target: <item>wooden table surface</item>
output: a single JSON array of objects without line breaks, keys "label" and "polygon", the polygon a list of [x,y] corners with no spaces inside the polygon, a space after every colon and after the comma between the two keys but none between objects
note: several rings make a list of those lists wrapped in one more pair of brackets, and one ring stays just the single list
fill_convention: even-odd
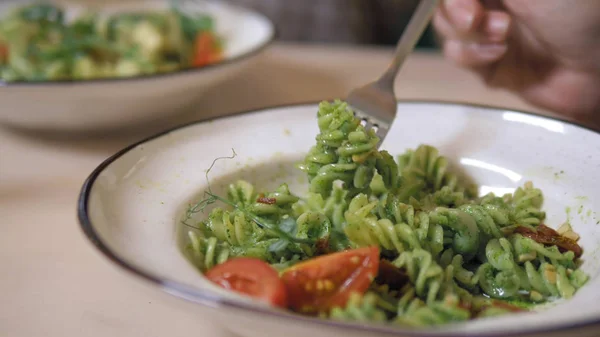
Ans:
[{"label": "wooden table surface", "polygon": [[[272,105],[320,100],[326,98],[343,98],[349,89],[371,80],[385,68],[392,51],[386,48],[370,48],[277,44],[262,54],[256,66],[238,77],[214,89],[195,111],[172,119],[168,125],[141,128],[126,135],[113,135],[91,139],[71,139],[36,135],[0,128],[0,276],[0,336],[22,337],[153,336],[228,336],[226,332],[202,318],[182,310],[176,301],[168,301],[125,272],[115,267],[91,246],[78,227],[75,208],[79,188],[87,176],[101,161],[128,144],[169,126],[222,114]],[[417,53],[410,56],[397,81],[397,95],[402,99],[434,99],[469,102],[538,111],[510,94],[485,88],[475,76],[452,65],[436,53]]]}]

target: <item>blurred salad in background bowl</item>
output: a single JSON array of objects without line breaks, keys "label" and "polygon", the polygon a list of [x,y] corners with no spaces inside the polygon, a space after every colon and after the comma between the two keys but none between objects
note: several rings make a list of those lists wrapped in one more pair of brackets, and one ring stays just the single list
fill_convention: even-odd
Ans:
[{"label": "blurred salad in background bowl", "polygon": [[242,7],[219,2],[196,0],[133,0],[103,3],[93,2],[83,5],[65,1],[23,1],[12,0],[0,2],[0,99],[4,103],[0,109],[0,124],[14,128],[35,131],[82,133],[123,129],[149,122],[162,120],[171,115],[192,108],[199,110],[204,92],[238,74],[255,60],[259,53],[273,41],[275,34],[274,24],[262,14]]},{"label": "blurred salad in background bowl", "polygon": [[0,76],[5,82],[25,81],[80,80],[99,78],[126,77],[161,73],[202,66],[221,61],[224,41],[214,30],[214,17],[205,13],[184,13],[175,2],[170,8],[157,10],[145,10],[107,14],[87,9],[70,20],[61,5],[44,2],[19,6],[11,10],[0,19]]}]

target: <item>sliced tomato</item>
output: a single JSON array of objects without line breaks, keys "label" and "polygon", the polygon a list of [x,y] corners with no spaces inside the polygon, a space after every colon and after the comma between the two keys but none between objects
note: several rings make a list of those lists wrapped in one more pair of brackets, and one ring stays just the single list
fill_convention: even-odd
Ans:
[{"label": "sliced tomato", "polygon": [[9,49],[8,51],[8,46],[2,43],[0,43],[0,64],[6,63],[7,59],[8,61]]},{"label": "sliced tomato", "polygon": [[321,256],[293,266],[285,271],[281,277],[287,289],[288,299],[288,304],[291,309],[301,313],[312,314],[320,312],[326,312],[337,306],[341,307],[345,306],[351,294],[355,293],[364,294],[379,271],[379,247],[365,247]]},{"label": "sliced tomato", "polygon": [[226,289],[238,292],[279,307],[287,307],[287,300],[286,287],[280,278],[277,271],[264,261],[254,258],[234,258],[216,266],[207,271],[205,275],[209,280]]},{"label": "sliced tomato", "polygon": [[220,51],[217,49],[215,40],[214,35],[208,32],[200,32],[196,37],[194,48],[194,53],[192,63],[193,67],[198,67],[202,66],[218,61],[220,58]]}]

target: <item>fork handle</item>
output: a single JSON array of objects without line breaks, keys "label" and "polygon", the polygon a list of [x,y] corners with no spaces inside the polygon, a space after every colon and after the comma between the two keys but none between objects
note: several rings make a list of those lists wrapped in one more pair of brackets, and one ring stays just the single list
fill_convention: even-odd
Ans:
[{"label": "fork handle", "polygon": [[392,62],[386,71],[376,82],[388,90],[394,91],[394,81],[406,57],[411,53],[430,21],[439,2],[439,0],[421,0],[421,1],[403,32],[396,48]]}]

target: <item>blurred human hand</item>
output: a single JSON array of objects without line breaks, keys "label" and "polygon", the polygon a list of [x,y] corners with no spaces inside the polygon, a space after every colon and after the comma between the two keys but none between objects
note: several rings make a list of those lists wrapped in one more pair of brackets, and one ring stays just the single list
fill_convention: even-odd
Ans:
[{"label": "blurred human hand", "polygon": [[516,93],[533,104],[564,114],[569,117],[585,121],[600,122],[600,0],[444,0],[434,16],[433,23],[438,34],[443,40],[444,53],[446,57],[478,73],[488,86],[505,88]]}]

